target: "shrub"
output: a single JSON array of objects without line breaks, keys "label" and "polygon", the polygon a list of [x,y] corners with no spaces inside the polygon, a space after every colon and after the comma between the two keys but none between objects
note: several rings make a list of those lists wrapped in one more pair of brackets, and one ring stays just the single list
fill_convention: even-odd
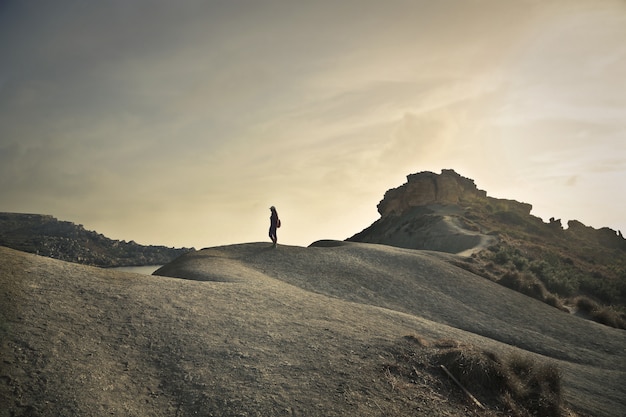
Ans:
[{"label": "shrub", "polygon": [[423,337],[419,335],[414,334],[412,335],[408,335],[404,337],[404,339],[412,343],[421,347],[426,347],[430,346],[430,342],[426,339]]},{"label": "shrub", "polygon": [[581,296],[582,297],[578,297],[575,301],[575,304],[578,309],[582,311],[590,314],[591,313],[599,308],[599,305],[594,301],[587,297]]},{"label": "shrub", "polygon": [[[487,409],[487,413],[482,415],[494,415],[491,410],[498,410],[497,415],[524,417],[538,416],[549,417],[561,416],[563,412],[561,394],[561,373],[553,363],[539,361],[529,354],[514,353],[503,355],[452,339],[439,339],[431,342],[418,335],[412,334],[404,337],[401,343],[392,351],[395,362],[383,366],[384,376],[394,389],[398,387],[408,388],[417,381],[425,381],[449,377],[441,371],[441,365]],[[454,386],[453,390],[457,391],[458,387]]]},{"label": "shrub", "polygon": [[504,382],[504,377],[497,356],[490,352],[481,350],[466,346],[461,347],[448,350],[439,355],[438,362],[444,365],[459,381],[464,386],[471,386],[479,388],[483,390],[483,395],[494,392],[499,392]]},{"label": "shrub", "polygon": [[562,270],[555,271],[550,269],[551,270],[543,270],[542,273],[541,280],[549,291],[566,297],[575,294],[579,289],[579,279],[575,273]]},{"label": "shrub", "polygon": [[548,292],[543,284],[533,275],[529,273],[520,273],[516,271],[508,271],[498,282],[502,285],[536,299],[544,301]]},{"label": "shrub", "polygon": [[498,252],[496,252],[494,256],[494,260],[497,264],[502,265],[507,264],[510,258],[510,257],[507,251],[506,251],[501,248]]},{"label": "shrub", "polygon": [[597,278],[592,275],[588,275],[583,277],[580,284],[580,289],[590,294],[606,303],[613,303],[618,301],[624,289],[619,286],[625,286],[616,280],[606,279],[601,279]]},{"label": "shrub", "polygon": [[529,266],[528,269],[532,272],[539,278],[543,280],[549,272],[550,268],[549,264],[547,262],[543,261],[532,261]]},{"label": "shrub", "polygon": [[515,267],[518,271],[522,271],[528,266],[528,262],[527,259],[521,256],[517,255],[512,258],[512,262]]}]

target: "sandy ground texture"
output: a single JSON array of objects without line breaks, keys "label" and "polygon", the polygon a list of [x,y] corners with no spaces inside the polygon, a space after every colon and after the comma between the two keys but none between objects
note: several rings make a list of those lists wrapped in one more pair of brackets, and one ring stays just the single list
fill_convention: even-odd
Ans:
[{"label": "sandy ground texture", "polygon": [[307,248],[253,243],[205,249],[185,255],[150,276],[81,266],[0,248],[0,416],[346,416],[427,416],[504,415],[496,410],[480,411],[453,384],[426,363],[404,384],[388,372],[412,335],[431,340],[453,340],[477,345],[496,352],[523,351],[541,361],[552,361],[562,370],[564,395],[568,407],[596,416],[622,416],[626,407],[626,332],[577,318],[485,280],[448,263],[453,255],[364,244],[324,241]]}]

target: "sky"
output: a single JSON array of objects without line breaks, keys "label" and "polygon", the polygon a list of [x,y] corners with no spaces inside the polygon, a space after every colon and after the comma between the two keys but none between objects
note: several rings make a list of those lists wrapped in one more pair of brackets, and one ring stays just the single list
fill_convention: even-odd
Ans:
[{"label": "sky", "polygon": [[579,221],[589,226],[626,230],[626,0],[386,0],[292,1],[282,0],[132,0],[86,1],[0,0],[0,211],[49,214],[113,238],[147,244],[197,248],[268,240],[270,205],[276,206],[282,222],[278,243],[305,246],[319,239],[347,239],[380,218],[376,207],[387,190],[402,185],[410,173],[453,169],[493,197],[532,203],[534,216]]}]

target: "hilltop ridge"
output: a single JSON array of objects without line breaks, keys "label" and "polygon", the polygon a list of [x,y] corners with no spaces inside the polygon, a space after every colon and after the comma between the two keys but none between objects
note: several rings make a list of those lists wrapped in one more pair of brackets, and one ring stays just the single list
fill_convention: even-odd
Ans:
[{"label": "hilltop ridge", "polygon": [[163,246],[147,246],[138,244],[133,241],[128,242],[110,239],[99,233],[86,230],[82,225],[78,225],[68,221],[61,221],[50,215],[14,213],[5,213],[0,213],[0,245],[14,249],[71,262],[102,267],[135,266],[148,265],[162,265],[189,251],[189,248],[171,248]]}]

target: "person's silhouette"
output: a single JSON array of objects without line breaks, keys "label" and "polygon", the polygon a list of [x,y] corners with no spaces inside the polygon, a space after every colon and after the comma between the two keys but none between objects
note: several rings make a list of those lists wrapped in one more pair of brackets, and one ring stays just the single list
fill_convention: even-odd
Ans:
[{"label": "person's silhouette", "polygon": [[273,206],[270,207],[271,212],[270,221],[269,236],[273,243],[273,247],[276,247],[277,243],[277,228],[280,227],[280,220],[277,213],[276,208]]}]

